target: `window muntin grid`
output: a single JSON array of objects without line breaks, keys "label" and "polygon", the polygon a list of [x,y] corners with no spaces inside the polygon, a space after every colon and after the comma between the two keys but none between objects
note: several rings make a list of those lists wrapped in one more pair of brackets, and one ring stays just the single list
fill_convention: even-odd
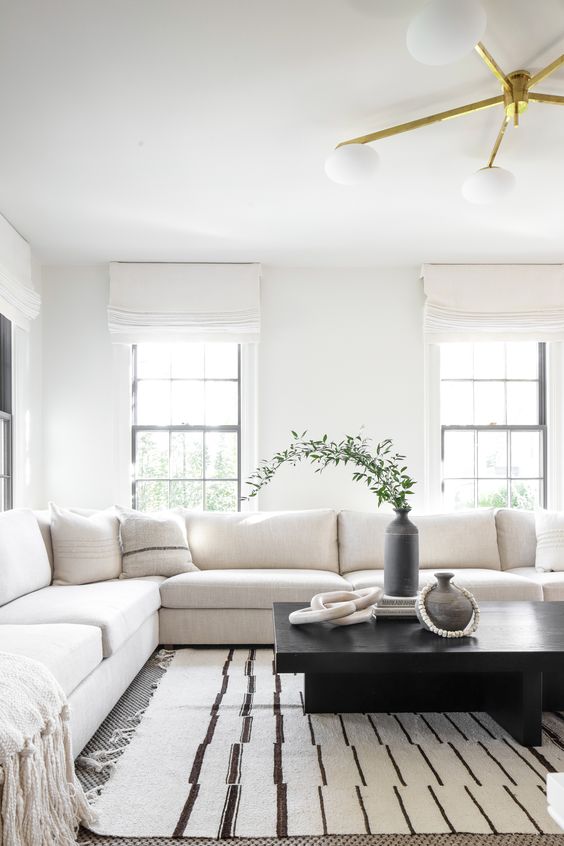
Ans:
[{"label": "window muntin grid", "polygon": [[241,442],[240,347],[236,344],[142,344],[133,346],[132,418],[133,506],[142,510],[156,510],[175,506],[211,510],[238,510],[240,502],[240,446]]},{"label": "window muntin grid", "polygon": [[546,505],[546,428],[545,345],[527,342],[499,343],[441,345],[441,444],[443,505],[449,510],[478,507],[504,507],[531,508]]}]

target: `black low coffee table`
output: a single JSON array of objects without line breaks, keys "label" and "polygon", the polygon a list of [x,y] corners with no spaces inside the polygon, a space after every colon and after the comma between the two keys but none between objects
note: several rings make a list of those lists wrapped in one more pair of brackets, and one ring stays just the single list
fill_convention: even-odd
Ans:
[{"label": "black low coffee table", "polygon": [[440,638],[426,631],[414,620],[380,620],[348,627],[336,627],[327,622],[293,627],[288,620],[289,613],[303,605],[292,603],[276,603],[273,607],[274,616],[276,669],[278,673],[304,673],[304,704],[307,713],[367,712],[486,711],[522,745],[541,746],[541,723],[543,706],[559,710],[564,708],[564,630],[564,602],[482,602],[480,628],[472,637],[458,640]]}]

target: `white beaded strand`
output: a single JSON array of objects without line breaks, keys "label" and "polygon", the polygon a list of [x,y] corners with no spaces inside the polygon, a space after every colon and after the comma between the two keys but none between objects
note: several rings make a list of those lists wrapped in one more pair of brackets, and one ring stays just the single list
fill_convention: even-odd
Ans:
[{"label": "white beaded strand", "polygon": [[463,587],[456,585],[455,586],[471,603],[473,610],[472,618],[463,630],[450,631],[437,627],[430,617],[425,604],[426,596],[437,587],[437,582],[427,584],[419,593],[416,601],[418,612],[426,627],[433,633],[441,637],[448,638],[457,638],[471,636],[477,629],[479,624],[480,614],[479,607],[473,595]]}]

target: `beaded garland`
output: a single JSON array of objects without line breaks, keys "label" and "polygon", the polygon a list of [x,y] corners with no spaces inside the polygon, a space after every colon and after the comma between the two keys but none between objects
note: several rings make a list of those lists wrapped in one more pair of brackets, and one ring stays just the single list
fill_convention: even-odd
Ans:
[{"label": "beaded garland", "polygon": [[425,603],[427,595],[437,587],[437,582],[427,584],[419,593],[416,601],[418,613],[426,628],[433,633],[439,636],[447,638],[457,638],[469,636],[477,630],[479,624],[480,614],[479,608],[475,598],[469,591],[462,587],[456,585],[456,587],[471,603],[473,610],[472,618],[464,629],[452,631],[441,629],[433,622],[428,613]]}]

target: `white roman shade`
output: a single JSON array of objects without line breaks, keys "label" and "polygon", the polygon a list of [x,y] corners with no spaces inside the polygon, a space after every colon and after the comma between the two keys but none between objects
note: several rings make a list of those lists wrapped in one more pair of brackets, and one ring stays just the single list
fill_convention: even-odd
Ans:
[{"label": "white roman shade", "polygon": [[110,263],[110,298],[108,310],[109,330],[115,343],[131,343],[174,340],[252,342],[259,340],[260,324],[260,264],[233,264],[123,263]]},{"label": "white roman shade", "polygon": [[425,340],[429,343],[439,343],[451,341],[523,340],[546,341],[564,341],[564,265],[449,265],[427,264],[421,269],[426,297],[424,323]]},{"label": "white roman shade", "polygon": [[29,245],[4,218],[0,215],[0,313],[21,329],[29,332],[31,321],[39,315],[41,300],[39,295],[33,288],[31,278],[31,251]]}]

